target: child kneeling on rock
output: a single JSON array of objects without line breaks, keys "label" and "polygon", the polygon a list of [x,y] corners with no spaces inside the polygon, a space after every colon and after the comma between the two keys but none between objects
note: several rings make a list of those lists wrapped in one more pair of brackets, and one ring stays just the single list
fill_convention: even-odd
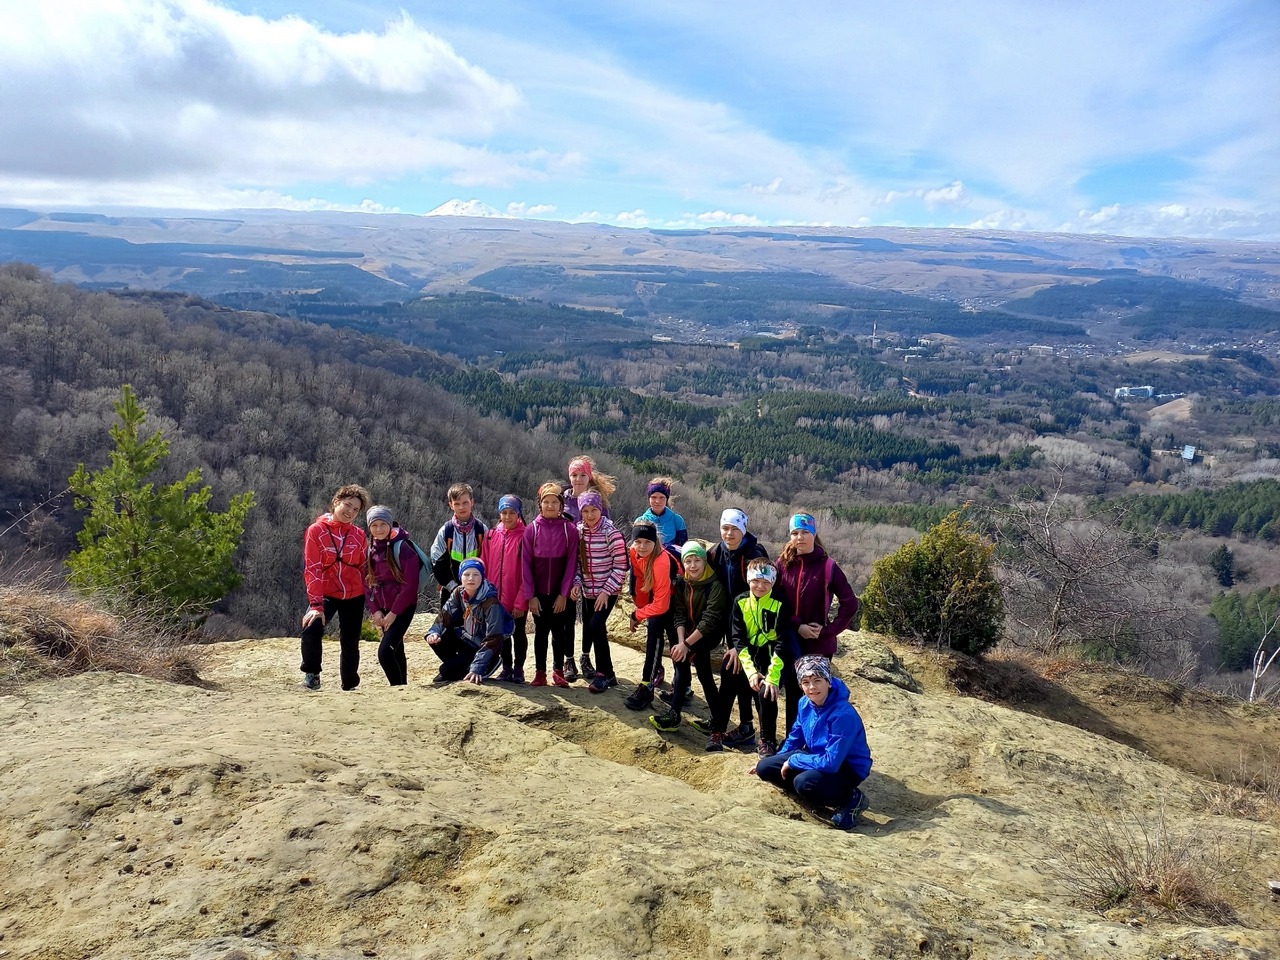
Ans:
[{"label": "child kneeling on rock", "polygon": [[804,695],[800,703],[796,722],[776,755],[760,760],[754,770],[759,777],[817,806],[834,808],[831,824],[840,830],[853,830],[868,802],[859,787],[871,770],[872,760],[862,719],[849,700],[849,690],[841,680],[832,676],[829,661],[821,656],[804,656],[796,662],[797,679]]},{"label": "child kneeling on rock", "polygon": [[485,568],[482,560],[471,558],[463,561],[459,568],[460,585],[451,593],[425,638],[442,662],[434,683],[447,683],[465,678],[469,683],[479,684],[496,670],[504,642],[513,633],[514,621],[499,600],[497,588],[485,578]]}]

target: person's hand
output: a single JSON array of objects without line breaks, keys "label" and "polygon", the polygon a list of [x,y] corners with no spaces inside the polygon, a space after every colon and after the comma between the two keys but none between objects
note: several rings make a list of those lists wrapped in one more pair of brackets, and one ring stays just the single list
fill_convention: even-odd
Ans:
[{"label": "person's hand", "polygon": [[536,596],[528,601],[528,613],[536,617],[541,616],[541,602]]},{"label": "person's hand", "polygon": [[609,595],[601,594],[596,597],[594,604],[594,608],[596,612],[602,612],[608,608]]},{"label": "person's hand", "polygon": [[555,600],[553,606],[553,613],[558,615],[565,611],[567,604],[567,598],[563,595],[558,595]]},{"label": "person's hand", "polygon": [[671,659],[675,662],[683,662],[687,659],[689,652],[688,646],[682,640],[673,647],[671,654]]},{"label": "person's hand", "polygon": [[464,678],[466,682],[478,685],[482,683],[483,677],[479,674],[475,672],[469,672]]},{"label": "person's hand", "polygon": [[519,618],[525,616],[528,612],[527,607],[524,609],[517,609],[512,612],[512,616],[515,618]]},{"label": "person's hand", "polygon": [[318,621],[323,625],[325,621],[323,612],[313,609],[309,609],[302,619],[302,626],[305,628]]},{"label": "person's hand", "polygon": [[764,679],[759,673],[750,678],[749,685],[753,692],[759,692]]},{"label": "person's hand", "polygon": [[799,626],[797,632],[801,638],[811,640],[818,639],[821,633],[821,625],[816,623],[807,623]]},{"label": "person's hand", "polygon": [[783,779],[787,779],[791,775],[791,770],[789,760],[784,762],[781,768],[780,773]]},{"label": "person's hand", "polygon": [[569,595],[571,599],[576,602],[581,599],[582,592],[581,588],[577,585],[572,587]]},{"label": "person's hand", "polygon": [[727,668],[733,673],[742,673],[742,666],[739,659],[737,650],[731,646],[725,653],[722,663],[722,668]]},{"label": "person's hand", "polygon": [[380,622],[378,622],[378,626],[385,630],[391,627],[397,616],[393,613],[388,612],[380,617]]},{"label": "person's hand", "polygon": [[430,645],[437,645],[441,639],[441,634],[435,633],[428,633],[425,638]]},{"label": "person's hand", "polygon": [[778,687],[770,682],[766,681],[758,688],[763,698],[772,700],[776,702],[778,698]]},{"label": "person's hand", "polygon": [[629,631],[633,634],[638,631],[639,623],[634,614],[629,617]]},{"label": "person's hand", "polygon": [[757,764],[754,764],[746,771],[748,775],[757,775],[758,762]]}]

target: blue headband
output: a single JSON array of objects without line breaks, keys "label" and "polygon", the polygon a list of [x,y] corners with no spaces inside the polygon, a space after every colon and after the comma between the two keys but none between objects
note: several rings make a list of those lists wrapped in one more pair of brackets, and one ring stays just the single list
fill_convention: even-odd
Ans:
[{"label": "blue headband", "polygon": [[460,577],[469,570],[473,569],[478,570],[482,578],[485,576],[485,565],[480,559],[472,557],[465,560],[460,564],[458,572]]},{"label": "blue headband", "polygon": [[816,521],[812,515],[805,513],[799,513],[792,516],[790,523],[790,531],[802,530],[807,532],[816,536],[817,532]]},{"label": "blue headband", "polygon": [[523,518],[523,509],[522,502],[518,496],[512,494],[508,494],[501,497],[498,502],[498,510],[500,514],[503,509],[512,509],[516,511],[517,515]]}]

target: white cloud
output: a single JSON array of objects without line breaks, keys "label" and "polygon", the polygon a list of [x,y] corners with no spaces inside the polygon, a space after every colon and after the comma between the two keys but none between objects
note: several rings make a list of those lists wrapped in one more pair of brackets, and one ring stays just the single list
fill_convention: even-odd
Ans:
[{"label": "white cloud", "polygon": [[520,201],[515,201],[507,204],[506,211],[510,216],[519,218],[543,216],[555,212],[556,206],[549,204],[530,204]]},{"label": "white cloud", "polygon": [[294,16],[274,20],[238,13],[204,0],[70,0],[54,4],[6,2],[0,44],[6,79],[0,87],[0,171],[10,176],[142,184],[187,175],[246,185],[279,186],[302,180],[364,182],[428,168],[475,171],[489,181],[514,179],[522,163],[463,143],[485,137],[521,100],[515,89],[465,61],[446,42],[416,26],[405,14],[378,33],[331,33]]},{"label": "white cloud", "polygon": [[757,226],[763,223],[756,215],[741,213],[731,213],[721,210],[700,213],[695,215],[685,215],[686,219],[691,218],[701,225],[708,226],[728,225],[733,226]]}]

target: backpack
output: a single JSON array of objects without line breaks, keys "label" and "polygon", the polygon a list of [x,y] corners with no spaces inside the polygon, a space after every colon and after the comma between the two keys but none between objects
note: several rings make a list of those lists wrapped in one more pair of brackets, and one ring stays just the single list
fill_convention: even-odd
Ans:
[{"label": "backpack", "polygon": [[407,543],[419,557],[422,571],[429,572],[431,568],[429,556],[410,538],[402,538],[394,541],[392,546],[394,559],[398,567],[403,571],[403,567],[400,563],[400,555],[402,543]]}]

